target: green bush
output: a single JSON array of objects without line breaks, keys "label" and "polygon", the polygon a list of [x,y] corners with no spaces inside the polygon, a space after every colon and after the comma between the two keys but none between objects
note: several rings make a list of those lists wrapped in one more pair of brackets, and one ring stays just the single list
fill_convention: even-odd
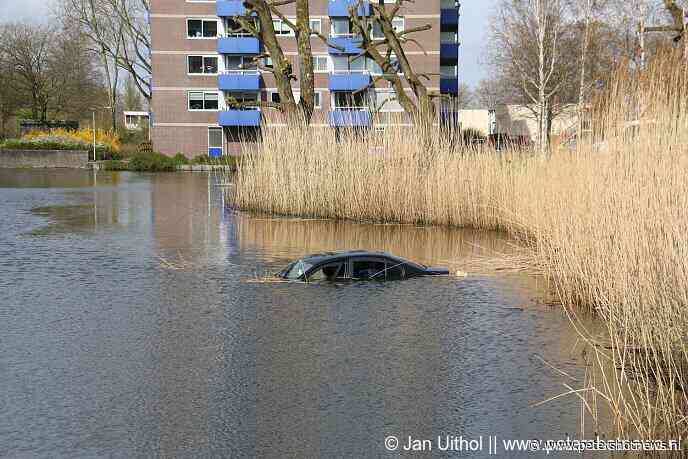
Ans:
[{"label": "green bush", "polygon": [[[9,139],[0,144],[0,148],[12,150],[58,150],[63,151],[67,150],[71,151],[76,150],[87,151],[89,154],[89,159],[92,159],[93,151],[93,146],[91,145],[76,141],[65,140],[58,138],[54,139],[45,139],[36,138],[32,139]],[[119,153],[112,151],[106,146],[102,144],[96,144],[96,158],[99,160],[113,160],[122,159]]]},{"label": "green bush", "polygon": [[2,148],[20,150],[87,150],[87,146],[79,142],[59,141],[32,140],[14,139],[9,139],[2,143]]},{"label": "green bush", "polygon": [[178,153],[172,158],[177,165],[185,165],[189,164],[189,160],[186,156],[181,153]]},{"label": "green bush", "polygon": [[102,162],[101,166],[102,170],[111,171],[125,171],[129,170],[129,162],[120,160],[107,160]]},{"label": "green bush", "polygon": [[140,172],[165,172],[176,171],[177,166],[178,164],[174,157],[170,157],[163,154],[154,152],[155,153],[140,153],[133,156],[129,162],[129,170]]}]

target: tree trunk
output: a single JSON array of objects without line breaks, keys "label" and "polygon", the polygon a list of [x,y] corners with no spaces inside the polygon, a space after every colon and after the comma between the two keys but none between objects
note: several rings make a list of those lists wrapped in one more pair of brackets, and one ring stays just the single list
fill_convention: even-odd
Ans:
[{"label": "tree trunk", "polygon": [[311,32],[308,0],[297,0],[296,8],[297,22],[297,30],[295,31],[298,49],[299,65],[300,100],[299,104],[305,121],[309,125],[314,109],[315,102],[313,58],[310,40]]}]

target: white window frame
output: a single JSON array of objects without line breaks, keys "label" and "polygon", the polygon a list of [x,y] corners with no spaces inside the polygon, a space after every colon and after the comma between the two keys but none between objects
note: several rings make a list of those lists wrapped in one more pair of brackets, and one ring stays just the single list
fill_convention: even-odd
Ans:
[{"label": "white window frame", "polygon": [[[220,72],[220,55],[204,54],[190,54],[186,56],[187,64],[187,76],[217,76]],[[217,73],[204,73],[206,72],[198,73],[191,73],[189,66],[189,57],[200,57],[204,59],[207,58],[217,58]],[[203,69],[205,69],[205,65],[203,65]]]},{"label": "white window frame", "polygon": [[[322,109],[323,91],[319,90],[315,90],[314,93],[318,95],[319,103],[314,105],[314,109]],[[276,89],[270,89],[266,90],[267,96],[267,101],[272,103],[272,94],[279,94],[279,91]],[[292,89],[297,104],[300,100],[300,91],[292,87]]]},{"label": "white window frame", "polygon": [[[275,23],[280,23],[280,32],[285,24],[286,25],[282,19],[278,17],[273,17],[272,22],[273,20],[273,28],[275,28]],[[286,34],[283,33],[275,34],[277,38],[282,37],[293,37],[295,36],[295,32],[294,30],[290,28],[290,32]],[[288,20],[293,23],[296,19],[295,18],[287,17]]]},{"label": "white window frame", "polygon": [[322,18],[310,18],[309,21],[309,26],[311,26],[311,30],[313,31],[312,23],[318,23],[318,30],[315,32],[311,34],[314,35],[315,33],[322,34]]},{"label": "white window frame", "polygon": [[[392,24],[394,28],[397,32],[402,32],[405,30],[406,26],[405,17],[401,16],[398,16],[393,19]],[[371,38],[376,39],[383,39],[385,34],[381,35],[375,35],[375,28],[373,27],[371,31]],[[396,27],[394,27],[394,22],[397,21],[401,21],[401,26],[400,28]]]},{"label": "white window frame", "polygon": [[[396,16],[392,21],[392,25],[396,32],[401,32],[405,31],[406,27],[405,17],[401,16]],[[401,21],[401,27],[400,29],[394,26],[394,21]]]},{"label": "white window frame", "polygon": [[[210,131],[216,129],[220,130],[221,134],[221,146],[219,147],[222,151],[221,156],[225,156],[225,141],[224,130],[219,126],[208,126],[207,133],[207,145],[206,154],[209,154],[210,147]],[[212,147],[213,148],[219,148],[217,147]]]},{"label": "white window frame", "polygon": [[[219,91],[205,90],[199,90],[197,91],[191,90],[187,92],[187,111],[192,112],[216,112],[222,110],[221,101],[221,95]],[[207,108],[199,109],[192,109],[190,106],[190,95],[193,93],[203,93],[203,98],[204,108],[206,100],[205,98],[206,94],[213,94],[217,95],[218,99],[218,109],[205,109]]]},{"label": "white window frame", "polygon": [[[378,104],[377,98],[378,94],[384,93],[385,94],[390,94],[394,97],[396,97],[396,92],[392,89],[375,89],[375,109],[382,113],[399,113],[404,112],[403,106],[398,109],[391,110],[386,108],[390,105],[386,104],[380,108],[380,104]],[[399,104],[398,98],[395,102]]]},{"label": "white window frame", "polygon": [[[186,38],[190,40],[216,40],[221,34],[221,23],[218,18],[198,17],[186,17]],[[217,35],[214,37],[203,37],[205,36],[197,37],[189,37],[189,21],[194,20],[199,20],[203,22],[215,22],[217,26]]]},{"label": "white window frame", "polygon": [[[329,55],[323,54],[321,55],[313,55],[314,63],[314,73],[329,73],[331,68],[331,61]],[[318,70],[315,64],[315,58],[320,59],[324,58],[326,63],[326,67],[325,70]]]}]

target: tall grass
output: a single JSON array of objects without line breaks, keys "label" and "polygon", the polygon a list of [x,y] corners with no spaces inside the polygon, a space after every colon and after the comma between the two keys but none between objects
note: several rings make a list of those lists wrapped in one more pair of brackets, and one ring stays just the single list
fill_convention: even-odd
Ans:
[{"label": "tall grass", "polygon": [[388,128],[383,134],[364,136],[349,132],[337,140],[332,129],[265,127],[263,142],[251,147],[238,167],[234,201],[239,208],[279,214],[370,221],[446,225],[505,231],[531,250],[533,261],[550,277],[560,299],[570,312],[581,307],[594,312],[608,327],[608,343],[586,336],[593,348],[590,359],[598,368],[597,377],[579,393],[606,403],[616,417],[618,432],[649,438],[685,436],[688,431],[688,212],[688,69],[680,57],[667,52],[641,72],[628,67],[620,69],[593,112],[593,135],[579,141],[575,150],[560,149],[545,157],[526,151],[495,152],[488,149],[471,149],[448,143],[438,134],[405,128]]}]

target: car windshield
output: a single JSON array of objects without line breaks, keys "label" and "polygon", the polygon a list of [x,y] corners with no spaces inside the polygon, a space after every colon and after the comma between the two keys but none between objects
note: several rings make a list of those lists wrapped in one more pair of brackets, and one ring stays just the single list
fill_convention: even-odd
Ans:
[{"label": "car windshield", "polygon": [[310,269],[314,265],[300,260],[293,264],[287,272],[285,277],[288,279],[297,279],[301,277],[304,273]]}]

